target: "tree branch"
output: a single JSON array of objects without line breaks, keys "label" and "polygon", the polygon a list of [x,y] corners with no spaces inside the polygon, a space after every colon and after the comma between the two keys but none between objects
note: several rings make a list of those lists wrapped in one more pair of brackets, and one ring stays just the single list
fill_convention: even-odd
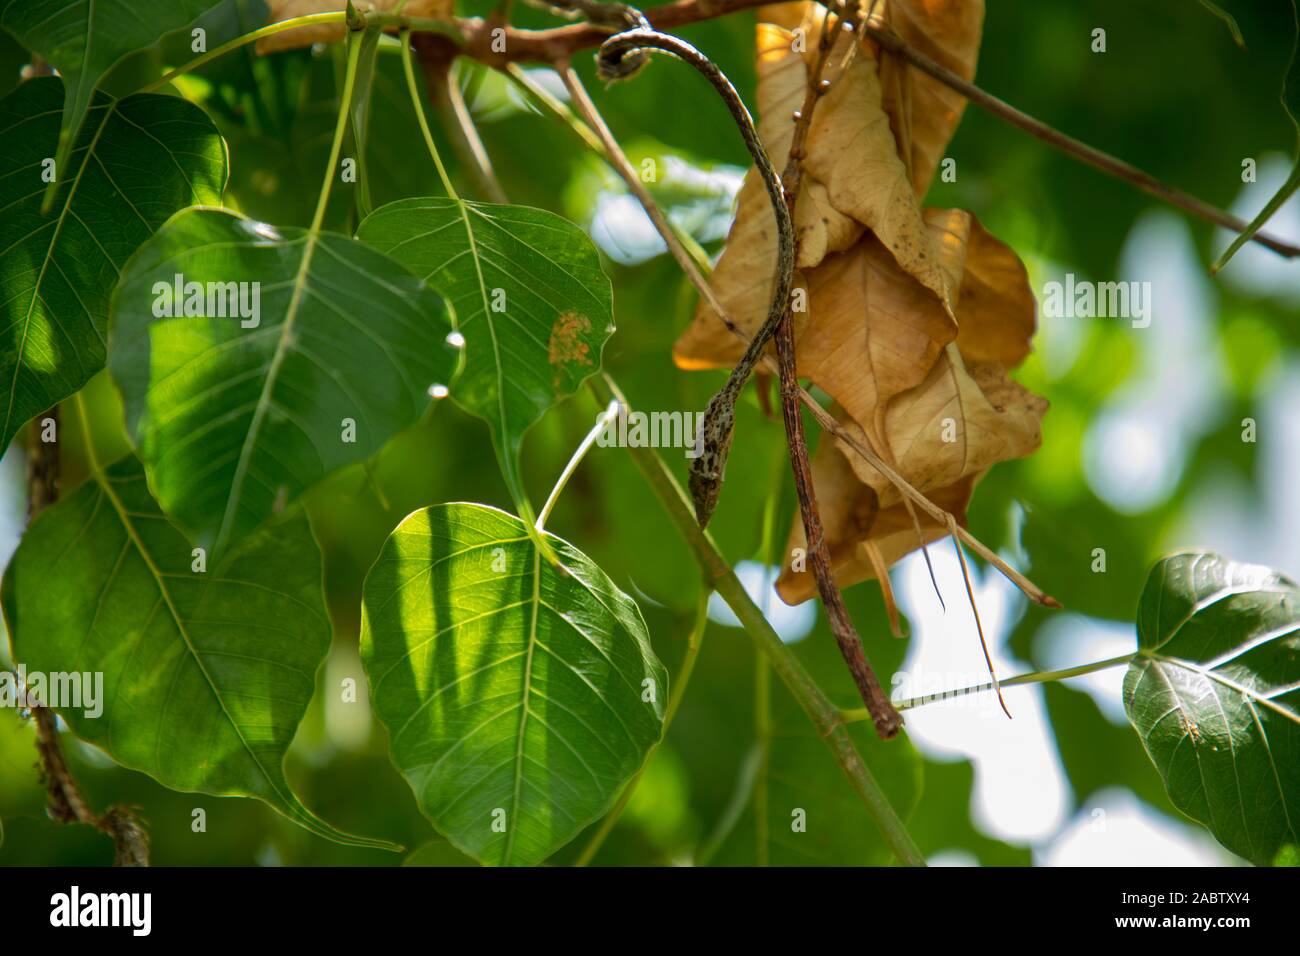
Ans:
[{"label": "tree branch", "polygon": [[[783,416],[797,496],[811,564],[828,621],[842,655],[874,721],[878,735],[884,740],[895,736],[904,723],[880,685],[866,657],[862,641],[850,617],[837,584],[819,512],[799,400],[800,387],[798,377],[792,306],[787,296],[775,336]],[[807,81],[804,103],[797,114],[789,154],[781,182],[787,216],[777,222],[790,229],[802,178],[802,157],[815,106],[827,90],[820,79],[841,21],[832,13],[822,23],[817,60]],[[793,239],[794,255],[798,255],[798,239]]]},{"label": "tree branch", "polygon": [[459,86],[451,73],[455,55],[445,45],[432,43],[420,46],[418,34],[414,39],[420,52],[419,60],[424,72],[429,91],[429,96],[447,131],[462,166],[474,176],[480,193],[494,203],[504,204],[508,201],[492,167],[491,161],[470,116]]},{"label": "tree branch", "polygon": [[[489,65],[502,67],[511,62],[534,62],[554,64],[571,58],[574,53],[600,46],[611,34],[611,29],[586,22],[552,29],[529,30],[506,27],[498,22],[469,18],[458,18],[456,22],[464,38],[462,53]],[[771,0],[677,0],[645,11],[644,15],[653,28],[663,31],[771,4]],[[493,29],[502,28],[505,32],[493,37]],[[505,41],[496,44],[501,50],[493,50],[493,39]]]}]

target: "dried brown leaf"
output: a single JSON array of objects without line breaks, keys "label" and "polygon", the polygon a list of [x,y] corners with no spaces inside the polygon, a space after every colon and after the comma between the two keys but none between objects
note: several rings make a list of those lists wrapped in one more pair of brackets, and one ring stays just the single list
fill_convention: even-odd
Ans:
[{"label": "dried brown leaf", "polygon": [[[794,313],[798,372],[834,397],[842,427],[891,463],[910,484],[962,523],[975,485],[993,464],[1030,454],[1039,446],[1046,402],[1010,380],[1006,371],[1025,360],[1035,325],[1035,305],[1022,262],[967,212],[922,208],[918,205],[960,117],[962,104],[895,62],[874,59],[881,52],[846,33],[837,38],[823,74],[830,82],[809,124],[796,222],[800,242],[796,283],[806,292],[807,311]],[[947,535],[951,528],[919,509],[915,518],[897,487],[847,446],[826,435],[812,464],[817,497],[839,586],[870,579],[919,545]],[[824,9],[807,3],[802,8],[803,49],[792,49],[795,6],[762,13],[783,26],[759,25],[758,98],[761,136],[780,166],[793,139],[794,111],[803,107]],[[735,221],[711,284],[735,324],[752,335],[767,314],[775,257],[775,221],[762,188],[752,177],[742,187]],[[881,0],[876,11],[890,27],[964,76],[973,75],[984,8],[979,0]],[[733,365],[743,345],[703,302],[673,351],[684,369]],[[777,585],[783,599],[797,603],[817,594],[813,574],[786,569]],[[801,521],[795,520],[788,546],[807,548]]]},{"label": "dried brown leaf", "polygon": [[[810,313],[799,339],[799,366],[841,404],[837,417],[851,434],[886,458],[918,490],[962,521],[976,482],[997,462],[1032,454],[1041,441],[1040,425],[1047,403],[1012,381],[1006,372],[1026,357],[1035,325],[1035,306],[1025,269],[1012,251],[989,234],[971,214],[956,210],[926,210],[926,220],[952,288],[958,289],[955,330],[928,291],[895,268],[867,234],[849,253],[832,257],[809,273]],[[813,462],[814,482],[838,582],[842,586],[877,577],[876,567],[861,545],[871,541],[887,566],[921,545],[947,534],[947,527],[920,512],[921,538],[898,488],[851,449],[826,438]],[[787,570],[777,585],[783,598],[796,603],[816,594],[811,575]],[[802,525],[796,520],[788,547],[805,547]]]},{"label": "dried brown leaf", "polygon": [[[879,55],[884,109],[889,116],[917,197],[924,198],[967,102],[961,94],[911,66],[899,56],[882,50]],[[981,0],[880,0],[879,17],[913,49],[919,51],[970,82],[974,77],[982,31],[985,3]]]},{"label": "dried brown leaf", "polygon": [[[1041,420],[1048,403],[1009,379],[1003,366],[993,362],[966,368],[954,343],[947,348],[922,385],[890,402],[883,421],[898,470],[929,499],[964,524],[967,505],[976,484],[994,463],[1033,454],[1041,442]],[[839,441],[824,440],[813,462],[814,483],[838,585],[843,587],[876,577],[875,567],[861,547],[863,541],[873,542],[888,565],[921,545],[899,490]],[[776,585],[783,600],[796,604],[817,594],[810,572],[795,572],[787,565]],[[924,539],[927,543],[948,534],[948,529],[925,513],[918,514]],[[807,548],[802,523],[794,522],[786,549]],[[845,415],[842,425],[860,441],[870,441],[860,427]]]}]

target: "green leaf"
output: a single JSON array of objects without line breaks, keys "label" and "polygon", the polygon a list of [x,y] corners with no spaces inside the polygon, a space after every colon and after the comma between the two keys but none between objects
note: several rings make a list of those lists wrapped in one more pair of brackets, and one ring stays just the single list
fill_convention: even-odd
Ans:
[{"label": "green leaf", "polygon": [[423,814],[458,848],[486,864],[536,865],[608,810],[660,735],[668,692],[666,671],[653,653],[639,609],[587,557],[559,538],[546,535],[561,561],[558,567],[543,560],[522,522],[510,514],[479,504],[446,504],[413,513],[390,536],[365,581],[361,649],[376,713],[389,732],[392,758],[411,785]]},{"label": "green leaf", "polygon": [[40,213],[43,163],[54,154],[62,95],[57,78],[39,78],[24,83],[0,102],[0,208],[0,287],[0,321],[6,339],[0,355],[0,384],[5,408],[0,447],[7,446],[22,424],[81,388],[104,365],[110,294],[129,256],[172,212],[194,203],[219,202],[226,177],[226,153],[219,134],[202,110],[178,98],[143,94],[116,101],[98,97],[72,156],[72,175],[59,187],[55,209],[47,216]]},{"label": "green leaf", "polygon": [[359,238],[403,263],[453,302],[466,346],[466,365],[455,398],[464,408],[488,421],[506,482],[525,520],[530,517],[517,457],[524,433],[555,401],[570,394],[600,366],[603,345],[613,331],[612,294],[594,246],[579,227],[555,214],[530,207],[496,205],[443,198],[415,198],[389,203],[365,218],[358,231]]},{"label": "green leaf", "polygon": [[1300,590],[1292,581],[1266,568],[1235,563],[1213,553],[1189,552],[1165,558],[1154,567],[1144,590],[1138,611],[1138,654],[1125,676],[1124,693],[1126,711],[1160,773],[1174,806],[1207,826],[1225,847],[1263,866],[1300,845],[1300,712]]},{"label": "green leaf", "polygon": [[331,630],[323,595],[321,556],[307,520],[301,513],[245,541],[223,561],[197,573],[189,541],[166,520],[149,494],[140,462],[129,456],[94,476],[69,497],[41,513],[28,530],[4,575],[1,600],[15,658],[31,673],[103,673],[101,714],[75,707],[57,708],[77,736],[105,750],[115,760],[179,791],[256,797],[311,832],[342,843],[396,849],[390,843],[344,834],[313,815],[293,792],[283,772],[283,759],[315,689],[315,676],[329,649]]},{"label": "green leaf", "polygon": [[41,54],[65,80],[65,100],[57,149],[57,167],[61,183],[73,142],[91,106],[94,91],[102,76],[126,55],[153,44],[167,33],[189,25],[218,0],[72,0],[10,0],[0,13],[0,24],[29,49]]},{"label": "green leaf", "polygon": [[1300,186],[1300,15],[1297,11],[1296,0],[1291,0],[1293,29],[1295,36],[1291,55],[1281,91],[1281,104],[1296,133],[1297,141],[1295,164],[1289,177],[1256,217],[1250,222],[1245,231],[1238,235],[1211,268],[1211,275],[1223,268],[1243,244],[1251,239]]},{"label": "green leaf", "polygon": [[[163,509],[218,554],[331,471],[370,458],[398,431],[414,424],[429,405],[431,389],[452,384],[461,352],[445,302],[388,257],[344,236],[292,228],[280,229],[221,210],[191,208],[174,217],[130,260],[115,294],[108,365],[123,394],[127,424],[149,472],[150,485]],[[258,289],[257,318],[219,317],[235,310],[214,308],[211,315],[155,319],[154,310],[163,287],[173,286],[177,275],[189,283],[245,283],[248,306]]]}]

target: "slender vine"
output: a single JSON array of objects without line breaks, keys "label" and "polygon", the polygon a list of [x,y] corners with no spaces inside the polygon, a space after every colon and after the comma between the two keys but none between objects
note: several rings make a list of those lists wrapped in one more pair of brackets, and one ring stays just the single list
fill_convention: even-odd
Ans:
[{"label": "slender vine", "polygon": [[766,152],[752,118],[732,83],[712,61],[689,43],[647,27],[639,27],[613,36],[601,46],[597,61],[599,74],[606,79],[624,79],[641,67],[634,55],[648,49],[677,57],[703,75],[719,94],[738,128],[771,201],[777,224],[777,254],[774,285],[767,317],[732,370],[725,384],[707,405],[700,428],[698,456],[692,460],[689,485],[698,522],[706,527],[716,506],[733,437],[736,401],[788,306],[794,266],[795,246],[792,216],[786,202],[781,177]]}]

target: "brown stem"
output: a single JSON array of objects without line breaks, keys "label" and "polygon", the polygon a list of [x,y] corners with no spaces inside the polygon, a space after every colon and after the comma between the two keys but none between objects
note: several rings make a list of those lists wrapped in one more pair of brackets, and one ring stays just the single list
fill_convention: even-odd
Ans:
[{"label": "brown stem", "polygon": [[[32,422],[30,447],[27,472],[28,500],[27,514],[29,524],[42,510],[58,501],[61,465],[59,444],[57,440],[60,423],[60,408],[56,405]],[[47,442],[41,438],[47,423],[51,423],[56,440]]]},{"label": "brown stem", "polygon": [[[57,720],[53,712],[34,701],[29,701],[35,730],[40,772],[47,789],[47,813],[53,819],[63,823],[78,823],[95,827],[112,838],[116,846],[114,866],[149,866],[149,839],[141,823],[131,810],[114,806],[101,815],[95,814],[80,791],[62,750]],[[28,515],[29,523],[45,508],[58,500],[61,461],[58,438],[60,411],[57,405],[32,422],[27,481],[29,500]],[[51,420],[54,427],[54,440],[46,442],[42,435]]]},{"label": "brown stem", "polygon": [[837,585],[819,513],[803,427],[800,405],[800,388],[795,371],[795,352],[792,315],[787,309],[786,316],[778,326],[775,339],[781,385],[782,408],[795,483],[810,559],[829,624],[847,666],[882,739],[892,738],[902,726],[902,719],[888,699],[867,660],[861,640],[848,613]]},{"label": "brown stem", "polygon": [[[783,416],[798,500],[811,564],[832,633],[880,737],[887,740],[897,734],[903,720],[886,696],[866,657],[862,641],[850,617],[837,584],[819,512],[802,419],[792,310],[788,301],[776,330],[775,339]],[[822,27],[817,60],[808,80],[805,99],[796,119],[789,155],[782,180],[785,204],[793,218],[802,176],[801,160],[814,109],[826,89],[820,79],[841,21],[829,14]],[[799,243],[797,237],[794,242],[796,256]]]},{"label": "brown stem", "polygon": [[[505,27],[500,23],[471,18],[456,20],[464,38],[463,53],[489,65],[503,66],[511,62],[530,62],[555,63],[570,59],[575,52],[600,46],[610,35],[610,29],[586,22],[552,29],[528,30]],[[643,12],[645,17],[656,30],[663,31],[770,4],[771,0],[677,0]],[[499,27],[506,31],[496,37],[505,41],[496,45],[501,49],[493,50],[493,30]]]}]

